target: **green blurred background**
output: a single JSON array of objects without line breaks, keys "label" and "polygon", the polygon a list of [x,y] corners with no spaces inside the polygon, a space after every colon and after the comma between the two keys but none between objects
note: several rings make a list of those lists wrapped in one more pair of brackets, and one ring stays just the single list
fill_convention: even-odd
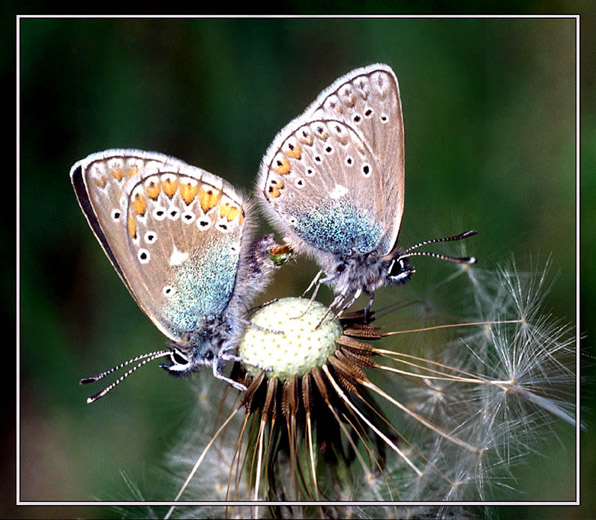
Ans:
[{"label": "green blurred background", "polygon": [[[106,398],[89,407],[84,400],[97,389],[78,385],[79,378],[99,372],[137,354],[160,348],[165,340],[138,309],[104,255],[78,207],[68,176],[72,164],[90,153],[113,147],[130,147],[163,152],[222,176],[247,192],[252,188],[262,155],[278,130],[305,108],[326,85],[353,68],[375,62],[391,64],[400,82],[406,134],[406,202],[400,241],[404,245],[473,228],[480,231],[466,246],[487,267],[495,267],[514,257],[521,269],[542,266],[550,256],[556,281],[545,302],[545,310],[570,322],[575,321],[576,291],[575,20],[560,19],[22,19],[20,25],[20,212],[21,500],[32,501],[130,500],[121,471],[144,490],[149,501],[163,499],[154,471],[195,403],[190,385],[163,374],[156,364],[141,371]],[[517,474],[527,499],[558,499],[562,489],[574,489],[573,438],[546,447],[557,466],[538,458]],[[303,260],[283,271],[263,299],[301,293],[317,269]],[[403,290],[411,293],[441,279],[451,268],[431,259],[419,259],[415,279]],[[111,509],[24,509],[19,516],[118,516]],[[583,116],[585,161],[595,164],[593,116]],[[596,462],[589,431],[584,448],[584,485],[595,484],[588,471]],[[540,510],[541,518],[576,517],[574,508]],[[584,170],[582,188],[593,194],[596,189],[593,172]],[[585,273],[585,297],[594,296],[595,275]],[[377,303],[392,301],[397,293],[384,289]],[[584,70],[582,80],[594,87],[594,70]],[[583,234],[593,236],[593,221],[585,219]],[[531,518],[537,510],[523,508],[514,515]],[[586,217],[594,217],[593,199],[584,210]],[[589,337],[594,324],[584,323]]]}]

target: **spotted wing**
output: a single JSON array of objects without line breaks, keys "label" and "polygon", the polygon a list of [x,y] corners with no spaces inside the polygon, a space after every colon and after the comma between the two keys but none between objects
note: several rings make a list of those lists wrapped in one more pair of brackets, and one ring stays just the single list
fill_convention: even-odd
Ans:
[{"label": "spotted wing", "polygon": [[87,157],[73,165],[71,179],[80,205],[105,252],[140,307],[166,336],[175,341],[180,341],[199,328],[205,317],[223,314],[233,294],[241,252],[245,239],[245,208],[242,197],[227,183],[218,177],[165,155],[134,150],[110,150]]},{"label": "spotted wing", "polygon": [[335,254],[344,254],[355,249],[363,253],[375,249],[387,254],[395,246],[403,212],[404,196],[404,140],[402,114],[397,80],[392,70],[386,65],[379,64],[355,70],[340,78],[321,93],[313,104],[300,116],[285,127],[276,137],[265,156],[261,166],[258,191],[274,221],[279,223],[284,229],[318,250]]}]

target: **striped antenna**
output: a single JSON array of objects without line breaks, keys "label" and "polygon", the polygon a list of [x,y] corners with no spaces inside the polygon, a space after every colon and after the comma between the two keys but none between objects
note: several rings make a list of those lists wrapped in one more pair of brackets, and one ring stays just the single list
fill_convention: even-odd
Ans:
[{"label": "striped antenna", "polygon": [[477,230],[469,230],[469,231],[453,236],[434,239],[421,242],[404,250],[398,257],[397,260],[414,256],[427,256],[456,263],[469,264],[473,264],[477,262],[476,257],[454,257],[437,253],[427,252],[411,252],[420,247],[430,244],[443,242],[458,241],[477,234]]},{"label": "striped antenna", "polygon": [[141,360],[137,365],[130,369],[111,384],[99,392],[88,398],[86,403],[91,404],[104,396],[126,378],[140,368],[149,362],[159,358],[167,356],[171,354],[170,349],[163,350],[140,355],[97,375],[81,379],[79,384],[87,384],[92,383],[101,379],[117,370],[137,361]]}]

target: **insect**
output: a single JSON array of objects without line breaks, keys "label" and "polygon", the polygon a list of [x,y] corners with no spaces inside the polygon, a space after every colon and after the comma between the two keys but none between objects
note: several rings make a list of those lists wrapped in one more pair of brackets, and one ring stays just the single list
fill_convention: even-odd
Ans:
[{"label": "insect", "polygon": [[222,373],[227,361],[241,361],[235,354],[237,342],[248,322],[243,316],[251,299],[266,286],[275,268],[284,263],[290,255],[287,246],[277,246],[272,234],[253,240],[255,224],[249,202],[226,181],[208,172],[163,154],[134,150],[113,149],[91,155],[72,166],[70,176],[77,198],[90,226],[112,264],[138,305],[169,340],[167,348],[139,356],[98,375],[80,380],[82,384],[94,382],[122,367],[137,362],[135,366],[108,387],[88,399],[90,403],[103,396],[130,374],[148,362],[158,358],[167,358],[168,363],[159,365],[172,375],[185,375],[203,366],[211,366],[215,377],[242,391],[247,388]]},{"label": "insect", "polygon": [[383,63],[353,70],[338,79],[321,93],[305,112],[289,123],[277,134],[262,160],[256,192],[271,223],[281,231],[292,248],[313,257],[321,268],[306,292],[314,286],[313,299],[322,283],[330,285],[336,294],[330,307],[338,314],[352,305],[363,292],[370,296],[364,315],[369,311],[378,287],[406,283],[414,272],[408,261],[411,256],[430,256],[459,263],[469,264],[477,262],[474,257],[456,258],[436,253],[416,251],[419,247],[433,243],[460,240],[475,234],[473,230],[454,236],[425,241],[403,250],[396,246],[404,207],[404,129],[398,81],[391,68]]}]

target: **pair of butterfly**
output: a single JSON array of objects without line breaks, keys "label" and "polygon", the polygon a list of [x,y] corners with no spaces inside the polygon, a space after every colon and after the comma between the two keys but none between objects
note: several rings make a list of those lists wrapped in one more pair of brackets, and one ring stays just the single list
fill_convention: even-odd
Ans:
[{"label": "pair of butterfly", "polygon": [[[83,379],[80,383],[91,383],[131,363],[138,363],[108,387],[87,400],[96,401],[138,368],[157,358],[168,358],[169,364],[160,365],[173,375],[188,374],[207,364],[212,367],[214,376],[243,391],[247,388],[224,375],[225,362],[241,361],[234,351],[248,323],[245,317],[250,300],[266,286],[273,272],[289,255],[289,246],[277,246],[272,234],[252,241],[255,220],[250,203],[223,179],[166,155],[135,150],[110,150],[92,155],[74,165],[69,173],[81,208],[107,256],[136,301],[171,343],[163,350],[142,355],[98,375]],[[401,104],[397,80],[390,66],[377,64],[351,71],[322,92],[311,106],[277,135],[262,160],[256,193],[273,225],[280,230],[293,250],[312,256],[322,268],[311,284],[313,299],[322,283],[332,286],[336,296],[330,307],[337,314],[350,307],[363,292],[369,295],[368,312],[378,287],[406,282],[414,271],[406,259],[415,255],[432,256],[461,263],[474,263],[474,257],[458,258],[413,250],[433,242],[459,240],[476,233],[472,231],[455,236],[427,241],[402,251],[396,246],[404,205],[404,136]]]}]

